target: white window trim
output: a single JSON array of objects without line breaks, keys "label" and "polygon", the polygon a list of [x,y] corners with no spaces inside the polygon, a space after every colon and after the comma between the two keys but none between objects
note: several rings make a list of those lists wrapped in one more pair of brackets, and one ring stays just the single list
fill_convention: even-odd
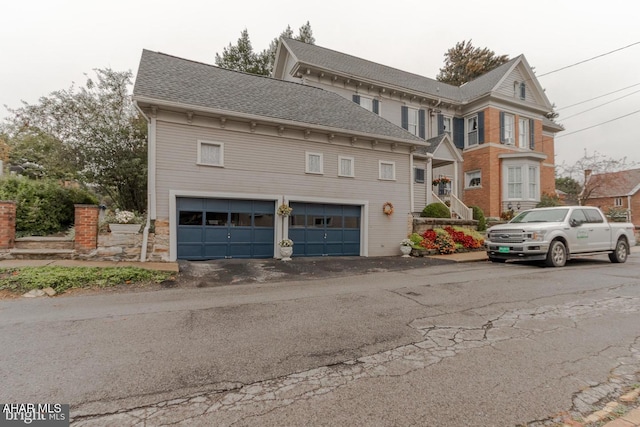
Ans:
[{"label": "white window trim", "polygon": [[[465,148],[474,147],[479,145],[479,130],[478,115],[476,114],[465,118],[464,126],[465,130],[464,138]],[[469,128],[469,121],[475,118],[476,122],[476,143],[472,145],[470,145],[469,140],[469,134],[471,130]]]},{"label": "white window trim", "polygon": [[615,198],[614,199],[614,207],[621,207],[623,206],[622,199],[621,197],[617,197]]},{"label": "white window trim", "polygon": [[[324,174],[324,169],[323,165],[324,165],[323,153],[313,152],[305,152],[305,173],[309,174],[313,174],[320,175]],[[320,171],[311,171],[309,167],[310,163],[309,161],[309,157],[313,155],[315,156],[319,156],[320,160]]]},{"label": "white window trim", "polygon": [[[482,174],[480,169],[476,169],[478,170],[474,170],[465,172],[464,176],[465,181],[464,186],[465,184],[465,189],[475,189],[482,188]],[[470,178],[472,177],[469,176],[473,174],[479,174],[478,178],[480,178],[480,184],[478,185],[472,186],[470,185],[470,181],[476,177]]]},{"label": "white window trim", "polygon": [[[197,164],[199,165],[215,167],[224,167],[224,143],[204,140],[197,140]],[[209,145],[216,146],[220,147],[220,163],[218,164],[206,163],[202,160],[201,151],[202,145]]]},{"label": "white window trim", "polygon": [[[391,161],[387,161],[379,160],[379,180],[390,181],[395,181],[396,179],[396,169],[395,162]],[[383,178],[382,175],[382,165],[390,165],[392,166],[393,176],[392,178]]]},{"label": "white window trim", "polygon": [[[509,113],[505,113],[504,116],[503,130],[504,134],[503,137],[505,146],[506,145],[515,145],[515,141],[516,137],[515,132],[515,115]],[[507,139],[507,117],[509,117],[512,119],[511,134],[511,138]]]},{"label": "white window trim", "polygon": [[447,131],[445,128],[444,132],[450,134],[448,135],[453,135],[453,128],[452,130],[453,124],[453,120],[452,116],[443,115],[443,128],[444,126],[445,121],[448,121],[449,123],[449,128]]},{"label": "white window trim", "polygon": [[[541,172],[540,163],[528,161],[503,161],[502,170],[502,182],[504,198],[504,201],[540,201],[541,185]],[[521,169],[522,183],[522,197],[518,198],[509,198],[508,185],[508,169],[511,167],[518,167]],[[536,194],[533,196],[529,194],[530,185],[529,180],[529,168],[535,167],[537,170]]]},{"label": "white window trim", "polygon": [[[351,177],[351,178],[355,177],[355,161],[354,157],[342,156],[338,156],[338,176],[343,177]],[[341,173],[341,166],[342,160],[349,160],[351,163],[351,174],[347,175]]]},{"label": "white window trim", "polygon": [[[530,140],[529,142],[530,134],[530,128],[529,130],[530,123],[530,119],[523,117],[518,117],[518,147],[520,148],[529,149],[530,145]],[[526,132],[522,133],[522,125],[523,121],[526,125]],[[524,143],[520,136],[524,135]]]}]

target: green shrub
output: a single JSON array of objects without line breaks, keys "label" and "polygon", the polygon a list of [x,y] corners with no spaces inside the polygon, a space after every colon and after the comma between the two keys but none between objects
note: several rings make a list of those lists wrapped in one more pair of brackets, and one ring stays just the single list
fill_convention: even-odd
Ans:
[{"label": "green shrub", "polygon": [[553,195],[547,193],[543,193],[541,196],[540,202],[536,205],[537,208],[542,207],[550,207],[561,206],[562,204],[560,199],[557,195],[553,194]]},{"label": "green shrub", "polygon": [[172,273],[147,270],[135,267],[70,267],[49,266],[45,267],[29,267],[0,269],[0,290],[7,290],[17,292],[26,292],[33,289],[43,289],[50,286],[59,293],[71,288],[106,287],[135,283],[154,282],[158,283],[169,278]]},{"label": "green shrub", "polygon": [[74,204],[97,204],[97,198],[86,190],[78,188],[68,188],[61,186],[58,182],[50,180],[33,180],[23,177],[8,177],[0,178],[0,200],[12,200],[16,202],[16,236],[39,235],[46,235],[66,230],[74,223]]},{"label": "green shrub", "polygon": [[451,218],[451,214],[449,208],[443,203],[438,202],[436,203],[432,203],[426,206],[423,210],[421,214],[422,217],[435,218]]},{"label": "green shrub", "polygon": [[477,228],[478,231],[485,231],[487,228],[486,219],[483,212],[481,208],[477,206],[471,206],[473,213],[473,219],[478,221]]}]

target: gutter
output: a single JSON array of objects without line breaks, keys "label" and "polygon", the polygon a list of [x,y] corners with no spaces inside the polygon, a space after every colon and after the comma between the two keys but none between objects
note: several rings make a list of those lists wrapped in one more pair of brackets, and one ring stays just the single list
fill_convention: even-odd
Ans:
[{"label": "gutter", "polygon": [[[152,134],[153,136],[153,157],[155,160],[155,120],[147,116],[137,103],[137,101],[134,101],[134,106],[147,121],[148,123],[148,142],[147,151],[148,149],[147,158],[148,162],[147,169],[148,167],[147,190],[147,217],[143,233],[142,244],[140,258],[140,262],[146,262],[147,254],[148,237],[151,224],[151,210],[152,198],[151,196],[153,188],[153,194],[155,194],[155,173],[151,175],[151,166],[150,168],[152,149]],[[154,172],[155,170],[155,161],[154,163]]]}]

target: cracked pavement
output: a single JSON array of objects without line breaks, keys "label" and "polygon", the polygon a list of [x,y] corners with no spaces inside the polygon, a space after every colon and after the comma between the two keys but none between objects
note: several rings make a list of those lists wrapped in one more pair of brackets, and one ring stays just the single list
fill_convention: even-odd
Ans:
[{"label": "cracked pavement", "polygon": [[[390,350],[333,365],[296,373],[279,378],[245,385],[237,385],[234,389],[224,392],[209,393],[193,397],[166,401],[128,412],[78,420],[76,426],[117,425],[140,426],[153,425],[241,425],[243,421],[269,413],[275,409],[289,406],[301,401],[309,401],[364,379],[387,376],[400,377],[480,347],[492,346],[500,342],[517,339],[535,339],[536,335],[549,333],[562,328],[575,328],[581,319],[605,316],[612,311],[629,314],[640,314],[640,297],[614,297],[608,299],[508,311],[496,318],[476,327],[444,326],[434,326],[430,318],[417,319],[409,325],[421,332],[424,340]],[[640,380],[640,337],[629,349],[629,355],[619,359],[618,364],[612,371],[612,380],[604,384],[596,384],[574,396],[573,414],[577,417],[592,410],[595,404],[623,389],[622,384]],[[534,425],[553,425],[552,424],[538,423]]]},{"label": "cracked pavement", "polygon": [[[555,426],[568,414],[577,420],[607,402],[615,399],[640,380],[640,331],[637,320],[640,309],[640,264],[634,259],[621,267],[602,261],[579,261],[563,269],[545,269],[530,265],[436,265],[399,271],[381,271],[323,279],[267,283],[255,283],[206,289],[170,290],[121,296],[70,298],[56,302],[61,310],[47,312],[48,302],[27,313],[20,305],[0,304],[0,320],[11,319],[8,326],[0,327],[0,344],[10,350],[9,367],[0,368],[14,398],[68,399],[72,405],[73,426],[103,426],[209,425],[230,426],[326,425],[409,426]],[[70,390],[39,372],[40,378],[22,370],[34,383],[17,381],[9,371],[45,358],[29,354],[40,346],[16,342],[14,328],[44,340],[36,331],[45,322],[62,345],[48,347],[50,364],[78,390]],[[72,347],[80,338],[92,346]],[[10,392],[0,390],[0,401],[6,401]],[[199,280],[206,280],[206,271],[200,271]],[[58,361],[63,352],[69,363]],[[20,356],[26,359],[22,365],[15,358]]]}]

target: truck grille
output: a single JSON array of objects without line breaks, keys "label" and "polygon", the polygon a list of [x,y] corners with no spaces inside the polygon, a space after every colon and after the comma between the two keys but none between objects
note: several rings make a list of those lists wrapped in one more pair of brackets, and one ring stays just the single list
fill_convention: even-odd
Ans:
[{"label": "truck grille", "polygon": [[528,235],[522,230],[493,230],[488,237],[492,243],[523,243]]}]

